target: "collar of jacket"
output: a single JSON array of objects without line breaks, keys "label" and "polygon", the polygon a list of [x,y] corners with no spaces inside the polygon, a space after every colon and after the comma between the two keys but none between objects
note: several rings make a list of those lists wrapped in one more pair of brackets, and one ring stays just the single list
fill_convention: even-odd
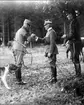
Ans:
[{"label": "collar of jacket", "polygon": [[28,32],[30,31],[28,30],[27,30],[23,25],[22,28],[26,30]]},{"label": "collar of jacket", "polygon": [[74,20],[74,18],[69,21],[71,22],[75,21]]},{"label": "collar of jacket", "polygon": [[48,31],[52,30],[52,27],[48,28],[47,32]]}]

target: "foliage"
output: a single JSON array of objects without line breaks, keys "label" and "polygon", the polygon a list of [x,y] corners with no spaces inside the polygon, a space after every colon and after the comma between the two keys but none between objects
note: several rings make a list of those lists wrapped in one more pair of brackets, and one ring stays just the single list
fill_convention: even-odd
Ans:
[{"label": "foliage", "polygon": [[7,21],[10,21],[10,26],[13,27],[9,30],[13,31],[9,33],[12,35],[12,33],[15,34],[15,33],[21,26],[25,18],[27,18],[31,20],[32,20],[33,25],[32,27],[32,31],[38,35],[38,36],[43,37],[44,37],[45,33],[43,26],[44,20],[47,19],[51,19],[53,22],[53,26],[56,31],[59,37],[60,36],[63,34],[63,28],[64,22],[66,18],[66,13],[71,11],[72,8],[76,9],[74,10],[79,10],[81,14],[82,13],[83,15],[84,9],[84,5],[83,7],[84,3],[83,0],[54,0],[50,1],[52,0],[46,0],[49,2],[45,3],[37,2],[36,3],[32,1],[32,2],[28,3],[30,2],[23,3],[13,2],[12,1],[8,3],[9,2],[4,2],[0,3],[1,7],[0,6],[1,16],[3,13],[5,22],[6,25]]}]

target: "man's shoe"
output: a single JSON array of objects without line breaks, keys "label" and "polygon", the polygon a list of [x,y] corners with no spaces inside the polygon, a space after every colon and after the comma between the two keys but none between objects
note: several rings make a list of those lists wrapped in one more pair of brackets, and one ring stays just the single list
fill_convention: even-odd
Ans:
[{"label": "man's shoe", "polygon": [[16,84],[21,85],[26,85],[27,83],[23,81],[19,81],[17,82],[16,83]]},{"label": "man's shoe", "polygon": [[57,77],[55,80],[54,78],[50,80],[50,84],[55,84],[57,81]]},{"label": "man's shoe", "polygon": [[28,67],[24,65],[23,66],[24,69],[28,69]]}]

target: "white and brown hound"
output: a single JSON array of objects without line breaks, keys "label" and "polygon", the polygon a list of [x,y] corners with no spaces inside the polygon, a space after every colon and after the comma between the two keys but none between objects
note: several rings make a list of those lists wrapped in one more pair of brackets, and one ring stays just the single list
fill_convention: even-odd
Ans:
[{"label": "white and brown hound", "polygon": [[2,71],[3,73],[3,75],[1,75],[1,79],[3,83],[7,89],[11,89],[11,87],[9,87],[7,81],[7,77],[8,73],[13,71],[17,70],[18,67],[16,65],[12,64],[8,64],[8,65],[4,67],[0,67],[0,75]]}]

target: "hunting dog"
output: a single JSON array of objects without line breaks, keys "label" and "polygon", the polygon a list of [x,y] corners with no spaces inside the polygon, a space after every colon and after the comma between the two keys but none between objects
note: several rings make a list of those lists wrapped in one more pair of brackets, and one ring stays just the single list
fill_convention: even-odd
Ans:
[{"label": "hunting dog", "polygon": [[8,73],[13,71],[17,70],[18,67],[14,64],[8,64],[8,65],[4,67],[0,67],[0,73],[1,75],[2,73],[1,72],[3,72],[3,76],[2,74],[1,76],[1,80],[7,89],[11,89],[11,87],[9,87],[7,81],[7,77]]}]

